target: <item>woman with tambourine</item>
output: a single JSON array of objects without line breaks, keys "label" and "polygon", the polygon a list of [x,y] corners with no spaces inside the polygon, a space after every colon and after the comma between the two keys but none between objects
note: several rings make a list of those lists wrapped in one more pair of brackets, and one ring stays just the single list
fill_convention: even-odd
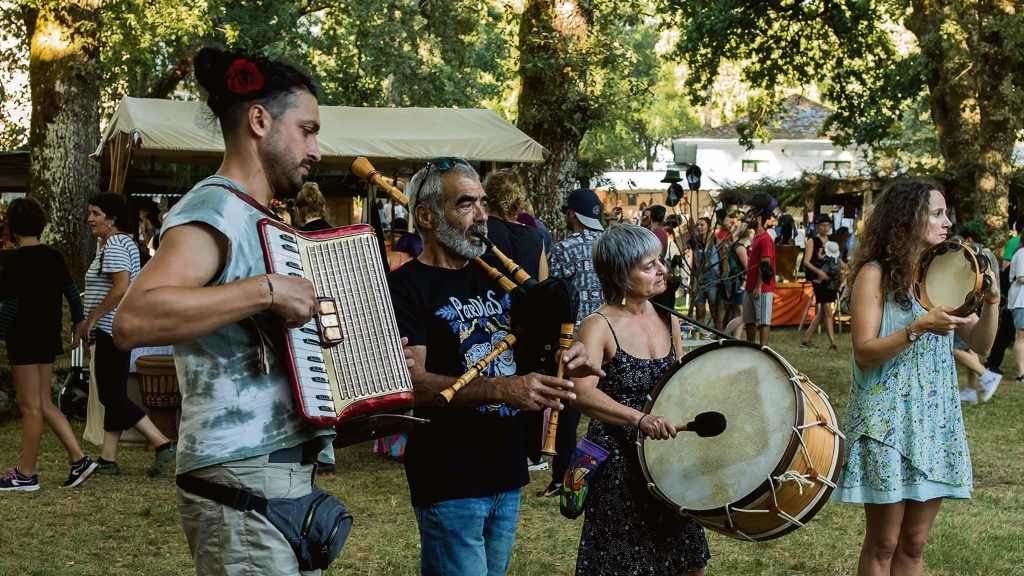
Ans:
[{"label": "woman with tambourine", "polygon": [[865,505],[866,532],[859,558],[858,575],[920,574],[923,569],[923,550],[943,498],[969,498],[972,487],[972,471],[958,395],[956,366],[953,357],[954,332],[983,356],[988,351],[997,327],[999,299],[998,285],[989,269],[979,314],[955,316],[943,305],[926,309],[914,294],[914,270],[930,248],[946,241],[950,228],[945,199],[938,184],[915,180],[901,180],[888,185],[867,219],[852,265],[851,319],[853,350],[851,397],[846,419],[847,457],[835,496],[842,501]]}]

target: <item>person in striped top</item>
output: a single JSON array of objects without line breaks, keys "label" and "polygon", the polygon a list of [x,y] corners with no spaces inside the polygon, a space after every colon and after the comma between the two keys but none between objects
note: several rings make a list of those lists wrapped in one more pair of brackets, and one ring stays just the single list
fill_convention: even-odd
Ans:
[{"label": "person in striped top", "polygon": [[123,432],[134,427],[157,449],[154,463],[147,472],[149,476],[159,476],[169,472],[174,462],[175,446],[152,422],[141,408],[128,397],[127,391],[130,351],[123,351],[115,347],[112,337],[113,321],[119,304],[130,284],[140,273],[140,256],[137,244],[129,234],[135,224],[122,196],[112,193],[103,193],[89,199],[87,223],[98,240],[97,253],[86,273],[85,305],[88,317],[77,328],[77,336],[94,345],[93,366],[99,398],[105,409],[104,420],[104,439],[97,472],[109,474],[120,474],[116,460],[118,443]]}]

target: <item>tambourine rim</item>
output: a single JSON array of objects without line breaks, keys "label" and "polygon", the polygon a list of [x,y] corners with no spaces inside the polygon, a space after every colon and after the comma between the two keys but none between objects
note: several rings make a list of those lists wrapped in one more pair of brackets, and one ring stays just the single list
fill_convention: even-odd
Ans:
[{"label": "tambourine rim", "polygon": [[965,252],[968,256],[968,261],[972,263],[975,276],[975,283],[962,304],[948,312],[951,316],[965,317],[971,314],[978,304],[977,300],[983,287],[983,281],[984,275],[981,271],[979,256],[971,247],[959,240],[943,240],[926,251],[914,275],[915,280],[913,287],[914,296],[926,311],[931,311],[935,306],[928,296],[926,287],[927,273],[931,263],[937,255],[937,250],[943,246],[953,246]]},{"label": "tambourine rim", "polygon": [[[682,356],[671,370],[667,372],[649,394],[643,410],[644,414],[650,414],[655,400],[673,375],[685,365],[700,356],[714,350],[730,347],[741,347],[750,348],[765,352],[790,376],[788,383],[792,387],[795,398],[795,412],[792,428],[798,426],[804,419],[806,407],[798,385],[793,379],[796,374],[792,373],[788,364],[782,361],[783,356],[771,348],[740,340],[718,340],[699,347]],[[718,516],[727,513],[727,507],[741,507],[756,501],[772,488],[768,478],[740,499],[727,505],[709,509],[696,509],[684,508],[664,494],[653,481],[644,453],[645,436],[638,429],[636,442],[638,458],[642,473],[651,493],[658,499],[684,514],[700,517]],[[785,473],[796,454],[801,444],[791,438],[781,460],[771,472],[769,478],[778,476]]]}]

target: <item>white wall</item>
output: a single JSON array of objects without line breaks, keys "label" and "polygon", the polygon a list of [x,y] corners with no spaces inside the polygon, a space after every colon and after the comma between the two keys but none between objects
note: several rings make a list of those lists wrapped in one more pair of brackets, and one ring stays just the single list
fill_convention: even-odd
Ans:
[{"label": "white wall", "polygon": [[[747,150],[735,140],[688,138],[674,139],[675,144],[688,144],[697,146],[697,165],[702,169],[702,189],[715,190],[731,184],[741,184],[760,180],[767,177],[774,179],[790,179],[800,177],[804,172],[821,173],[836,177],[857,175],[865,166],[860,154],[856,148],[844,149],[837,148],[828,140],[775,140],[766,144],[760,143],[753,149]],[[840,171],[823,169],[824,161],[850,161],[850,169]],[[753,160],[758,162],[758,172],[742,172],[743,160]]]}]

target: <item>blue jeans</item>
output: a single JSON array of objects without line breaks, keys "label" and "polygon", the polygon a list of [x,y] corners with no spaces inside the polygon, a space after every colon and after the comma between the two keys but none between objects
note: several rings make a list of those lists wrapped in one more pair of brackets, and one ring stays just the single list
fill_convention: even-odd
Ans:
[{"label": "blue jeans", "polygon": [[415,508],[421,538],[421,576],[503,576],[507,570],[515,538],[520,504],[520,490],[516,489],[486,497],[457,499],[438,502],[429,506]]}]

